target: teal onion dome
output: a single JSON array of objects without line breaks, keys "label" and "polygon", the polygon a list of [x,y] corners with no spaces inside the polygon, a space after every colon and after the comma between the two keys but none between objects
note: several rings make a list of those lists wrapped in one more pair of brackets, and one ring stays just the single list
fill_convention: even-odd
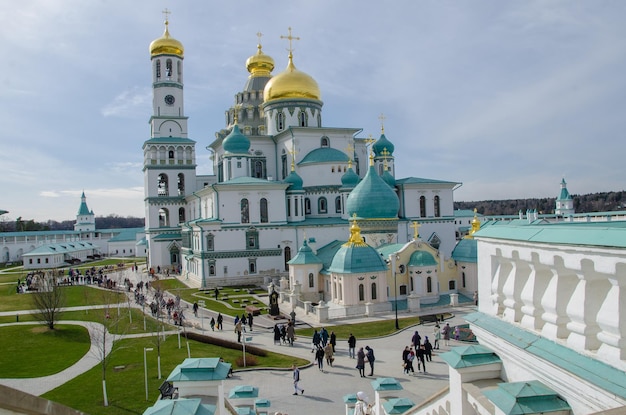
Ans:
[{"label": "teal onion dome", "polygon": [[303,190],[303,179],[294,171],[296,170],[292,170],[288,176],[282,182],[290,184],[289,191],[299,190]]},{"label": "teal onion dome", "polygon": [[343,274],[370,272],[387,271],[387,266],[384,260],[378,252],[372,247],[366,244],[361,236],[359,228],[355,219],[350,229],[351,234],[349,240],[344,244],[340,248],[334,255],[328,271]]},{"label": "teal onion dome", "polygon": [[373,144],[372,149],[376,157],[381,157],[385,149],[389,154],[387,155],[391,156],[394,151],[394,146],[386,137],[384,132],[377,141]]},{"label": "teal onion dome", "polygon": [[241,132],[237,124],[235,124],[232,130],[224,140],[222,144],[225,152],[235,154],[248,154],[250,147],[250,140],[243,134]]},{"label": "teal onion dome", "polygon": [[345,172],[341,178],[342,186],[344,188],[353,188],[359,183],[360,179],[360,178],[354,171],[350,166],[346,173]]},{"label": "teal onion dome", "polygon": [[395,179],[388,170],[385,170],[381,177],[392,189],[395,188],[396,183]]},{"label": "teal onion dome", "polygon": [[393,219],[397,218],[399,206],[399,200],[395,192],[376,172],[374,166],[370,165],[367,173],[363,180],[353,189],[348,196],[346,205],[348,215],[352,216],[354,214],[361,218],[372,219]]}]

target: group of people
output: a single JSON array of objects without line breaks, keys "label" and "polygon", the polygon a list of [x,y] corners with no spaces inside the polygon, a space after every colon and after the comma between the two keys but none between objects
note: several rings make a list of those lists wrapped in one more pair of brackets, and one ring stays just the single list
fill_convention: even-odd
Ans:
[{"label": "group of people", "polygon": [[422,337],[416,329],[411,339],[411,345],[405,347],[402,353],[402,361],[403,371],[405,374],[414,375],[415,373],[414,363],[417,361],[417,366],[418,372],[422,371],[427,374],[426,363],[432,361],[432,354],[433,346],[430,342],[428,336],[424,336],[424,340],[422,343]]},{"label": "group of people", "polygon": [[356,355],[357,363],[356,368],[358,369],[360,377],[366,377],[365,372],[365,361],[369,364],[370,368],[370,372],[368,376],[374,376],[374,364],[375,360],[374,351],[370,346],[364,346],[366,348],[360,347]]},{"label": "group of people", "polygon": [[295,326],[292,320],[288,320],[287,324],[275,324],[273,331],[273,337],[275,345],[286,344],[293,346],[295,338]]}]

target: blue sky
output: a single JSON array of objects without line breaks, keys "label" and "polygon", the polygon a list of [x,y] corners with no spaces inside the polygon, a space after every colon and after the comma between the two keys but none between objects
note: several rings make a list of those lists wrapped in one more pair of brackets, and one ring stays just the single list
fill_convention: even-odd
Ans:
[{"label": "blue sky", "polygon": [[457,201],[558,196],[560,179],[565,176],[570,192],[576,194],[624,189],[624,155],[626,151],[626,1],[422,1],[366,2],[354,0],[277,1],[266,4],[251,1],[155,0],[122,0],[24,0],[0,2],[0,37],[5,46],[0,94],[0,208],[10,212],[1,219],[74,220],[83,189],[96,215],[144,216],[141,144],[150,137],[151,85],[149,43],[163,34],[163,9],[170,9],[170,34],[185,45],[185,111],[189,119],[189,136],[195,140],[199,174],[211,172],[209,153],[205,148],[224,125],[224,112],[247,81],[246,59],[256,51],[257,32],[263,32],[263,50],[276,60],[275,75],[287,67],[287,44],[281,37],[290,26],[301,40],[295,43],[294,64],[317,80],[322,93],[324,126],[363,127],[362,137],[380,135],[379,114],[385,114],[385,136],[395,144],[397,177],[416,176],[464,183],[454,194]]}]

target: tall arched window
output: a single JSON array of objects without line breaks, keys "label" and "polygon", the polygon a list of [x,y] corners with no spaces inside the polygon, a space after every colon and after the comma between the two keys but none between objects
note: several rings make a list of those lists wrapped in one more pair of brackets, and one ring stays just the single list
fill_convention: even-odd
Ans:
[{"label": "tall arched window", "polygon": [[420,212],[420,217],[426,217],[426,200],[425,196],[421,196],[419,200]]},{"label": "tall arched window", "polygon": [[174,159],[174,152],[173,150],[169,150],[168,153],[168,159]]},{"label": "tall arched window", "polygon": [[305,214],[311,214],[311,203],[309,198],[305,198],[304,204],[305,206]]},{"label": "tall arched window", "polygon": [[427,292],[430,293],[432,292],[432,277],[428,276],[426,282],[427,287]]},{"label": "tall arched window", "polygon": [[341,213],[342,211],[341,197],[339,196],[337,196],[335,200],[335,205],[336,213]]},{"label": "tall arched window", "polygon": [[166,208],[161,208],[159,211],[159,227],[169,227],[169,210]]},{"label": "tall arched window", "polygon": [[172,61],[171,59],[167,59],[166,64],[166,77],[169,78],[172,76]]},{"label": "tall arched window", "polygon": [[285,122],[284,118],[284,114],[281,112],[280,111],[277,115],[277,125],[276,123],[278,132],[279,131],[282,131],[284,128],[284,122]]},{"label": "tall arched window", "polygon": [[216,271],[215,272],[216,267],[215,269],[215,264],[210,264],[209,267],[209,275],[214,276]]},{"label": "tall arched window", "polygon": [[329,147],[329,138],[325,136],[323,136],[320,143],[321,147]]},{"label": "tall arched window", "polygon": [[180,207],[178,212],[179,218],[179,223],[184,223],[185,221],[185,208],[181,207]]},{"label": "tall arched window", "polygon": [[314,275],[313,273],[309,273],[308,278],[309,288],[314,288]]},{"label": "tall arched window", "polygon": [[306,127],[307,125],[306,118],[307,120],[306,114],[304,111],[300,111],[302,112],[299,112],[298,117],[299,126],[302,127]]},{"label": "tall arched window", "polygon": [[435,217],[439,217],[441,216],[440,207],[440,199],[438,195],[434,197],[434,215]]},{"label": "tall arched window", "polygon": [[161,61],[158,59],[157,58],[156,65],[156,78],[159,79],[161,78]]},{"label": "tall arched window", "polygon": [[288,271],[289,269],[289,265],[288,263],[291,259],[291,248],[289,247],[285,247],[284,250],[284,267],[285,271]]},{"label": "tall arched window", "polygon": [[255,274],[256,272],[256,260],[250,259],[249,262],[249,273],[251,274]]},{"label": "tall arched window", "polygon": [[287,161],[287,157],[286,154],[283,154],[281,158],[282,164],[282,178],[284,179],[287,177],[288,173]]},{"label": "tall arched window", "polygon": [[263,223],[267,223],[268,221],[268,204],[267,199],[263,198],[260,201],[260,222]]},{"label": "tall arched window", "polygon": [[325,197],[320,197],[318,200],[318,213],[327,213],[327,201]]},{"label": "tall arched window", "polygon": [[376,300],[377,298],[377,286],[375,282],[371,283],[371,298],[372,300]]},{"label": "tall arched window", "polygon": [[183,196],[185,193],[185,178],[183,173],[179,173],[177,177],[177,184],[178,194],[179,196]]},{"label": "tall arched window", "polygon": [[157,188],[158,196],[162,196],[166,197],[169,196],[168,183],[168,177],[166,174],[162,173],[158,176],[157,182],[158,180]]},{"label": "tall arched window", "polygon": [[241,223],[249,223],[249,204],[248,199],[244,198],[245,199],[242,199],[240,203],[241,213]]},{"label": "tall arched window", "polygon": [[359,297],[359,301],[364,301],[365,299],[364,286],[363,284],[359,284],[358,291]]},{"label": "tall arched window", "polygon": [[455,290],[456,285],[454,280],[450,280],[449,283],[449,290]]}]

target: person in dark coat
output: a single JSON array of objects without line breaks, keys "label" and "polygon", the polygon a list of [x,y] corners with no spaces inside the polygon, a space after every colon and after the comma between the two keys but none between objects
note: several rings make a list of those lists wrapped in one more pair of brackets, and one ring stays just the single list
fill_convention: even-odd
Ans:
[{"label": "person in dark coat", "polygon": [[356,338],[355,337],[351,332],[348,340],[349,352],[349,357],[354,359],[355,357]]},{"label": "person in dark coat", "polygon": [[423,368],[423,372],[426,373],[425,360],[425,350],[423,345],[422,345],[417,349],[418,367],[418,372],[420,369],[420,363]]},{"label": "person in dark coat", "polygon": [[318,346],[316,352],[315,357],[317,361],[318,365],[318,369],[321,371],[323,371],[323,367],[324,355],[325,355],[324,350],[321,346]]},{"label": "person in dark coat", "polygon": [[274,344],[280,344],[281,333],[278,324],[275,324],[274,329]]},{"label": "person in dark coat", "polygon": [[317,330],[315,330],[312,339],[312,345],[313,347],[311,352],[314,352],[320,345],[321,341],[321,337]]},{"label": "person in dark coat", "polygon": [[223,328],[223,317],[220,312],[219,314],[218,312],[217,321],[217,326],[218,330],[222,330]]},{"label": "person in dark coat", "polygon": [[418,349],[421,343],[421,337],[418,332],[419,331],[415,331],[414,334],[411,339],[413,346],[415,349],[416,350]]},{"label": "person in dark coat", "polygon": [[328,342],[329,336],[329,334],[327,330],[323,327],[322,328],[320,332],[321,342],[322,347],[325,347]]},{"label": "person in dark coat", "polygon": [[370,366],[370,372],[369,376],[374,376],[374,366],[375,358],[373,349],[366,345],[365,350],[367,350],[366,357]]},{"label": "person in dark coat", "polygon": [[360,347],[356,355],[357,363],[356,367],[358,370],[361,377],[366,377],[364,367],[365,369],[365,353],[362,347]]},{"label": "person in dark coat", "polygon": [[428,336],[426,336],[425,339],[423,346],[424,346],[425,354],[426,361],[432,362],[432,351],[433,347],[428,338]]},{"label": "person in dark coat", "polygon": [[332,347],[333,354],[335,352],[336,340],[336,336],[334,332],[335,331],[331,331],[330,335],[330,339],[329,341]]}]

